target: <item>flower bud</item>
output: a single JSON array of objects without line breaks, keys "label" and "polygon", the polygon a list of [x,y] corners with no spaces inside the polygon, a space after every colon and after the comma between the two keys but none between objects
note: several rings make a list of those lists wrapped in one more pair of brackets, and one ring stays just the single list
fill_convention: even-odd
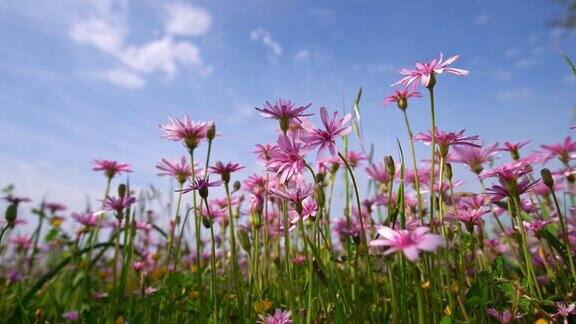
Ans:
[{"label": "flower bud", "polygon": [[387,154],[384,158],[386,168],[388,175],[392,178],[394,177],[395,173],[395,164],[393,159],[392,156],[388,155]]},{"label": "flower bud", "polygon": [[233,190],[236,191],[240,190],[241,186],[240,180],[239,182],[238,180],[234,182],[233,186]]},{"label": "flower bud", "polygon": [[202,223],[205,228],[209,229],[212,225],[212,223],[210,219],[208,218],[210,217],[202,217]]},{"label": "flower bud", "polygon": [[402,97],[397,100],[397,106],[403,111],[407,109],[408,103],[407,99],[404,97]]},{"label": "flower bud", "polygon": [[317,173],[315,176],[315,183],[319,185],[323,185],[325,176],[323,173]]},{"label": "flower bud", "polygon": [[450,181],[451,181],[453,176],[452,167],[450,163],[445,163],[445,171],[444,171],[446,178]]},{"label": "flower bud", "polygon": [[208,198],[209,194],[209,192],[208,187],[200,187],[198,191],[201,198],[202,198],[206,200]]},{"label": "flower bud", "polygon": [[316,202],[318,208],[323,208],[325,205],[325,195],[324,190],[321,185],[316,188],[315,194],[315,198]]},{"label": "flower bud", "polygon": [[11,223],[15,221],[17,217],[17,204],[13,203],[7,207],[7,208],[5,212],[5,220],[9,223]]},{"label": "flower bud", "polygon": [[214,122],[212,122],[212,124],[210,128],[208,129],[207,134],[207,138],[210,142],[211,141],[216,137],[216,127]]},{"label": "flower bud", "polygon": [[127,188],[125,184],[120,184],[118,187],[118,196],[122,198],[126,196],[126,194]]},{"label": "flower bud", "polygon": [[245,251],[249,253],[251,249],[251,243],[249,238],[248,233],[246,229],[242,227],[240,227],[237,231],[237,235],[241,246]]},{"label": "flower bud", "polygon": [[541,170],[541,177],[544,184],[551,190],[553,189],[554,184],[554,180],[549,169],[547,168],[545,168]]}]

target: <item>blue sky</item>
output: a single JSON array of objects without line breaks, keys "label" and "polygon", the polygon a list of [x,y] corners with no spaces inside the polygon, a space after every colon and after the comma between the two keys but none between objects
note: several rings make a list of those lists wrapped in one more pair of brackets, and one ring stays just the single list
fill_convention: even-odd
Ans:
[{"label": "blue sky", "polygon": [[[165,189],[168,180],[157,178],[154,166],[161,157],[179,157],[184,151],[180,145],[162,140],[157,126],[171,116],[190,115],[193,119],[215,120],[222,135],[215,144],[215,159],[239,161],[249,166],[244,174],[258,169],[250,152],[256,143],[275,141],[274,123],[262,119],[252,110],[266,101],[284,97],[303,104],[311,102],[314,112],[324,105],[332,109],[350,109],[354,95],[361,85],[365,90],[361,105],[363,130],[367,141],[375,143],[377,156],[395,151],[395,138],[407,142],[399,110],[381,107],[382,98],[393,90],[389,85],[398,79],[397,70],[416,61],[436,57],[439,53],[463,55],[457,66],[472,71],[468,77],[441,76],[437,89],[438,127],[449,130],[467,129],[469,134],[478,134],[488,142],[533,139],[535,145],[561,140],[568,132],[572,109],[576,101],[576,83],[559,54],[560,49],[576,57],[575,35],[550,27],[549,23],[562,11],[554,1],[260,1],[216,1],[12,0],[0,4],[0,185],[15,183],[18,194],[66,201],[74,208],[81,208],[86,195],[99,198],[103,189],[103,177],[90,171],[92,158],[107,158],[132,163],[135,172],[129,179],[139,187],[151,183]],[[409,110],[415,132],[428,129],[429,117],[427,99],[411,102]],[[428,149],[418,145],[423,157]]]}]

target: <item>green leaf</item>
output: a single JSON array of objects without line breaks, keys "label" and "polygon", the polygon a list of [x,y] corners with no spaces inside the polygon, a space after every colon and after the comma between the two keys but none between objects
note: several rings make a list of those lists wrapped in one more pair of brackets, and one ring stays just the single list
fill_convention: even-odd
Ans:
[{"label": "green leaf", "polygon": [[502,256],[498,256],[494,261],[492,265],[492,276],[495,278],[501,278],[504,276],[505,264],[505,260]]},{"label": "green leaf", "polygon": [[488,301],[488,281],[484,278],[479,278],[479,280],[472,285],[468,291],[466,295],[466,305],[473,307],[484,308]]},{"label": "green leaf", "polygon": [[359,106],[362,93],[362,88],[360,88],[358,92],[354,101],[354,106],[353,106],[355,118],[354,119],[353,128],[359,139],[362,139],[361,131],[360,126],[361,115],[360,114]]},{"label": "green leaf", "polygon": [[453,323],[452,318],[448,316],[444,315],[446,316],[443,316],[440,322],[440,324],[449,324]]},{"label": "green leaf", "polygon": [[53,228],[47,233],[47,235],[45,237],[45,241],[48,242],[49,242],[55,239],[57,236],[59,232],[57,229]]}]

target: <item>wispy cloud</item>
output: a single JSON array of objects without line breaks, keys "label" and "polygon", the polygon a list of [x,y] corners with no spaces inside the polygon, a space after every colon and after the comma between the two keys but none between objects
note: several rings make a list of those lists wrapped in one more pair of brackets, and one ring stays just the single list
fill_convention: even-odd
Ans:
[{"label": "wispy cloud", "polygon": [[261,27],[260,27],[251,31],[249,36],[251,40],[258,43],[262,43],[268,50],[271,59],[275,60],[274,59],[282,55],[283,51],[282,47],[279,42],[275,40],[271,33],[267,30]]},{"label": "wispy cloud", "polygon": [[145,75],[161,73],[171,78],[176,75],[180,67],[187,66],[194,68],[202,75],[208,75],[212,71],[211,67],[205,65],[201,56],[201,51],[197,45],[188,40],[177,40],[175,36],[203,36],[211,29],[212,16],[206,9],[182,3],[173,2],[166,4],[163,8],[165,17],[163,34],[160,38],[153,39],[141,45],[129,44],[128,39],[130,32],[128,22],[128,6],[120,1],[104,1],[101,5],[97,6],[81,20],[73,24],[69,30],[69,37],[79,44],[90,45],[114,58],[124,68],[108,70],[93,74],[99,78],[127,88],[141,88],[146,84]]},{"label": "wispy cloud", "polygon": [[487,14],[480,14],[475,17],[474,20],[475,25],[479,25],[477,26],[483,25],[487,23],[491,20],[491,15]]},{"label": "wispy cloud", "polygon": [[522,101],[526,101],[533,98],[535,94],[533,89],[526,88],[519,88],[517,89],[512,89],[505,91],[500,92],[496,95],[500,100],[507,101],[513,101],[517,100]]},{"label": "wispy cloud", "polygon": [[138,89],[144,87],[146,83],[146,80],[137,74],[133,73],[126,69],[121,68],[117,68],[102,72],[94,72],[93,74],[94,76],[110,82],[116,85],[129,89]]},{"label": "wispy cloud", "polygon": [[533,66],[537,64],[537,60],[533,58],[523,58],[525,59],[521,59],[514,63],[515,67],[523,69],[524,68],[528,68]]}]

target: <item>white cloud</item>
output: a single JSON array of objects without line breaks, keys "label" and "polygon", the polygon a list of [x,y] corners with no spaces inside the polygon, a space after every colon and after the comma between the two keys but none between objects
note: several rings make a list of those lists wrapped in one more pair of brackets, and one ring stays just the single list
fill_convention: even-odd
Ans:
[{"label": "white cloud", "polygon": [[510,49],[505,52],[505,57],[510,58],[516,57],[521,54],[521,51],[518,49]]},{"label": "white cloud", "polygon": [[523,88],[519,88],[521,89],[513,89],[501,92],[497,95],[500,100],[507,101],[515,101],[513,100],[525,101],[530,99],[534,97],[534,91],[531,89]]},{"label": "white cloud", "polygon": [[146,85],[145,74],[161,73],[171,78],[175,76],[181,67],[187,66],[192,67],[203,77],[212,74],[212,68],[205,65],[201,57],[201,51],[198,46],[188,40],[176,40],[175,36],[200,36],[206,34],[211,27],[212,17],[209,11],[203,8],[175,2],[169,3],[164,6],[166,17],[164,28],[165,32],[161,37],[147,41],[140,45],[130,44],[127,40],[129,34],[127,2],[115,0],[101,1],[87,14],[69,28],[69,35],[71,39],[78,43],[92,46],[116,59],[118,64],[122,65],[122,69],[113,69],[91,74],[101,79],[129,89],[137,89]]},{"label": "white cloud", "polygon": [[171,35],[192,36],[200,36],[206,34],[210,29],[212,22],[212,15],[206,9],[182,3],[175,3],[169,3],[165,5],[165,10],[167,15],[166,28],[166,32]]},{"label": "white cloud", "polygon": [[296,61],[306,61],[310,58],[311,54],[310,51],[303,49],[301,49],[296,53],[295,58]]},{"label": "white cloud", "polygon": [[511,72],[506,70],[493,70],[495,71],[491,71],[490,73],[497,81],[504,82],[510,81],[512,78],[513,77]]},{"label": "white cloud", "polygon": [[479,14],[481,15],[477,15],[474,19],[474,23],[477,25],[483,25],[489,22],[491,18],[492,17],[488,14]]},{"label": "white cloud", "polygon": [[537,64],[537,60],[536,60],[532,58],[525,58],[516,62],[515,65],[518,68],[528,68],[533,66]]},{"label": "white cloud", "polygon": [[270,53],[272,58],[276,57],[281,56],[283,51],[280,43],[275,40],[269,31],[261,27],[255,29],[250,32],[250,38],[255,42],[259,42],[265,45],[268,49]]},{"label": "white cloud", "polygon": [[97,77],[101,78],[119,86],[129,89],[138,89],[144,87],[146,83],[145,79],[136,74],[124,69],[118,68],[120,69],[113,69],[103,72],[96,72],[92,74]]}]

